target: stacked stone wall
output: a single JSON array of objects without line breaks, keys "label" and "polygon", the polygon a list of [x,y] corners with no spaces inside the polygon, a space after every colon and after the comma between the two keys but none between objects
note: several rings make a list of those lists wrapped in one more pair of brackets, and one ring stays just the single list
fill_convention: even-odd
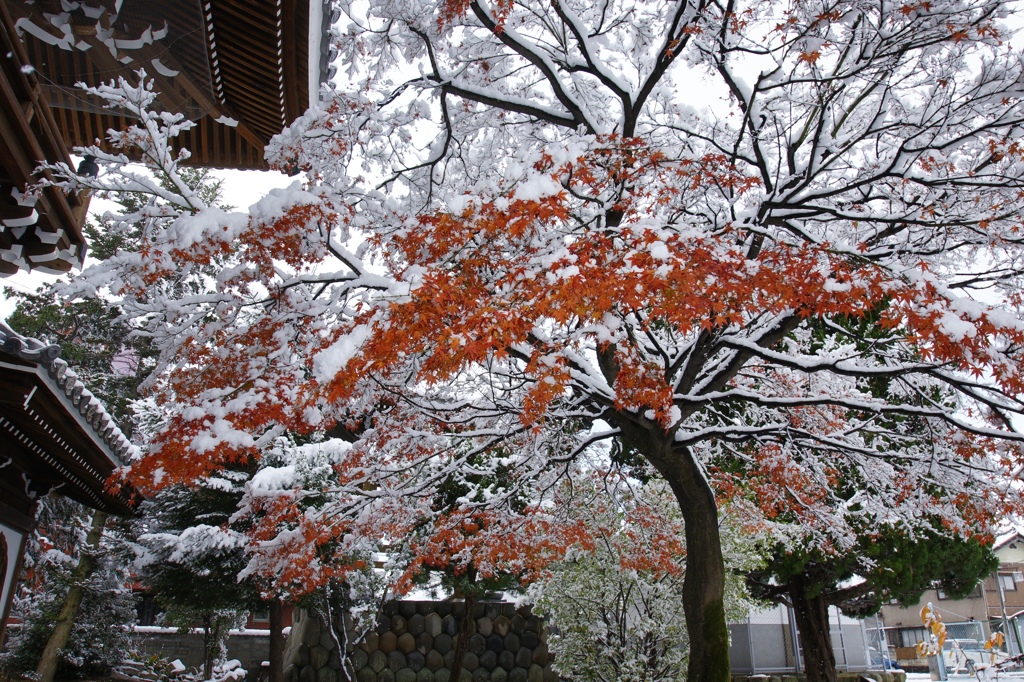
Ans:
[{"label": "stacked stone wall", "polygon": [[[376,628],[348,653],[349,670],[354,673],[355,682],[448,682],[466,606],[462,602],[402,601],[386,603]],[[479,602],[474,607],[460,682],[555,682],[559,679],[550,668],[551,659],[547,646],[547,631],[543,622],[526,607],[518,609],[512,604],[497,602]],[[338,658],[324,640],[325,622],[315,615],[305,614],[294,625],[285,658],[287,682],[338,682]]]}]

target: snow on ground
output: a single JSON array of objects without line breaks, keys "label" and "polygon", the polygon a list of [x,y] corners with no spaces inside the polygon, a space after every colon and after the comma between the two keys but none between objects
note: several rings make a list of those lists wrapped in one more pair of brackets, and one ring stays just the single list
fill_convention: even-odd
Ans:
[{"label": "snow on ground", "polygon": [[[1008,672],[1001,672],[993,679],[998,680],[1024,680],[1024,671],[1012,671]],[[978,678],[973,675],[963,674],[948,674],[948,682],[978,682]],[[907,673],[907,682],[931,682],[931,676],[927,673],[912,673]],[[982,676],[982,680],[986,679]]]}]

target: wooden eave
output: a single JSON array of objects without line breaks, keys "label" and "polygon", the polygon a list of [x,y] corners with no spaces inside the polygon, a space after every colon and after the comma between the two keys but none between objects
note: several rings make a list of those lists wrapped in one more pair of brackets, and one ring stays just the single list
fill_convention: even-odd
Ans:
[{"label": "wooden eave", "polygon": [[53,273],[65,272],[79,265],[85,254],[85,242],[81,229],[81,219],[84,213],[83,202],[76,196],[69,196],[50,186],[36,197],[25,197],[26,190],[42,178],[35,171],[41,162],[71,162],[63,136],[40,89],[38,79],[29,62],[23,44],[17,39],[12,20],[5,6],[0,3],[0,275],[12,274],[20,269],[40,269]]},{"label": "wooden eave", "polygon": [[[308,105],[309,3],[322,0],[272,0],[261,2],[242,0],[124,0],[150,16],[165,22],[180,34],[202,36],[204,53],[190,52],[183,57],[158,41],[114,55],[97,37],[95,26],[74,25],[76,45],[86,49],[62,49],[23,32],[21,36],[33,65],[47,81],[69,80],[68,76],[94,86],[120,75],[136,81],[135,71],[144,67],[156,86],[166,110],[180,111],[184,102],[204,115],[188,115],[198,125],[180,135],[174,144],[188,149],[191,155],[187,163],[198,166],[246,169],[266,169],[263,151],[269,139],[306,110]],[[105,138],[107,129],[121,130],[132,122],[110,110],[102,111],[78,93],[53,93],[53,116],[62,137],[69,146],[87,146]],[[15,22],[59,10],[61,6],[57,0],[4,0]],[[179,73],[166,77],[153,68],[153,59]]]},{"label": "wooden eave", "polygon": [[0,336],[6,336],[0,354],[0,462],[6,480],[23,486],[28,495],[43,495],[53,490],[93,508],[117,514],[132,514],[133,505],[129,491],[108,489],[107,480],[135,451],[102,406],[57,356],[59,348],[24,339],[0,326]]}]

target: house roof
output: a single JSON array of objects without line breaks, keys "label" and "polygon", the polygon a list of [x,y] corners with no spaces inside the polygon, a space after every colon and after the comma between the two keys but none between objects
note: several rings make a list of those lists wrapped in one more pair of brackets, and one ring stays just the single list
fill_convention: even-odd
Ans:
[{"label": "house roof", "polygon": [[1013,526],[1000,533],[995,537],[993,545],[993,550],[997,550],[1019,540],[1024,540],[1024,535],[1018,527]]},{"label": "house roof", "polygon": [[59,355],[60,347],[18,334],[0,321],[0,460],[7,459],[1,466],[20,472],[25,488],[37,494],[44,494],[52,489],[91,507],[115,513],[129,513],[133,507],[128,491],[107,489],[107,481],[115,470],[136,456],[137,450],[120,430],[99,400],[91,394]]}]

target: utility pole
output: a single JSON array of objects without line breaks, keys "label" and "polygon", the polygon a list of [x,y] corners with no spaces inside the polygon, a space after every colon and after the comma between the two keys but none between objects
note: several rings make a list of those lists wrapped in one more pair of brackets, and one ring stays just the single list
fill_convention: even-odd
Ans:
[{"label": "utility pole", "polygon": [[1020,653],[1019,648],[1019,644],[1016,640],[1015,633],[1011,633],[1009,622],[1006,611],[1004,591],[1001,574],[997,570],[996,574],[1000,604],[1000,609],[1004,627],[1004,635],[1006,640],[1008,652],[1010,656],[1014,656]]}]

